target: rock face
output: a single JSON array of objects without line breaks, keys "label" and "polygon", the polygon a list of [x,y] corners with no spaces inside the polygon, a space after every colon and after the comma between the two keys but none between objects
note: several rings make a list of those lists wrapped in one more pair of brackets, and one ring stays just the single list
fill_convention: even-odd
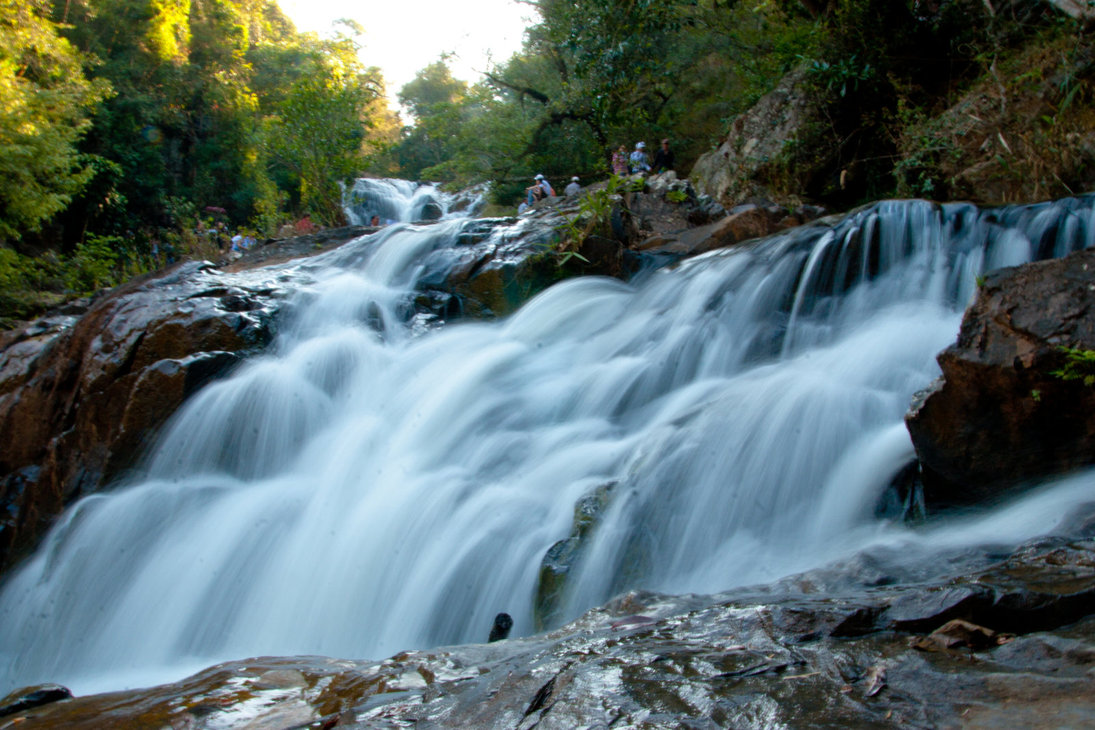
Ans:
[{"label": "rock face", "polygon": [[190,393],[246,356],[263,348],[273,337],[272,304],[277,288],[237,286],[208,274],[211,265],[193,262],[176,266],[162,275],[141,278],[98,299],[79,320],[72,315],[43,320],[21,330],[6,333],[0,358],[0,446],[0,505],[0,566],[8,562],[33,543],[67,504],[125,472],[158,429]]},{"label": "rock face", "polygon": [[976,300],[964,316],[957,342],[938,356],[942,377],[917,398],[906,419],[922,468],[926,499],[937,504],[966,504],[990,498],[1031,479],[1060,473],[1095,462],[1095,387],[1084,383],[1082,364],[1076,380],[1065,380],[1058,372],[1069,369],[1069,357],[1061,348],[1095,349],[1095,250],[1085,250],[1061,259],[998,270],[987,275]]},{"label": "rock face", "polygon": [[1071,538],[1041,539],[1019,547],[1005,561],[993,563],[986,555],[945,555],[938,565],[961,566],[955,573],[926,577],[903,586],[885,584],[901,554],[864,556],[840,566],[786,579],[772,586],[711,596],[670,596],[630,592],[552,633],[485,644],[402,653],[377,663],[312,657],[260,658],[219,665],[180,682],[147,689],[68,699],[10,715],[20,728],[181,727],[345,728],[545,728],[1000,727],[1049,728],[1087,726],[1095,712],[1095,618],[1095,551],[1089,529]]},{"label": "rock face", "polygon": [[[787,177],[786,165],[791,161],[789,146],[796,140],[804,141],[820,107],[814,94],[808,92],[805,71],[797,71],[786,76],[775,89],[758,101],[754,107],[734,120],[725,139],[718,148],[701,156],[690,173],[699,190],[709,195],[728,208],[747,202],[751,198],[779,199]],[[800,178],[807,174],[799,164],[795,174]]]}]

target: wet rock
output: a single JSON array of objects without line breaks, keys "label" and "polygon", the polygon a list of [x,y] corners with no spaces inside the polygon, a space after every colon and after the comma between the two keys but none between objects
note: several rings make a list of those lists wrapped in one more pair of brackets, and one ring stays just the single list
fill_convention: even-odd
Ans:
[{"label": "wet rock", "polygon": [[698,255],[713,250],[772,235],[806,222],[805,214],[794,215],[779,206],[764,206],[751,203],[735,207],[730,213],[711,223],[670,233],[655,234],[640,242],[635,248],[646,253],[671,253],[684,257]]},{"label": "wet rock", "polygon": [[492,628],[489,634],[488,643],[499,641],[506,639],[513,625],[513,619],[508,613],[500,613],[495,616]]},{"label": "wet rock", "polygon": [[16,690],[0,700],[0,718],[23,712],[55,702],[72,698],[72,693],[68,688],[54,684],[45,684]]},{"label": "wet rock", "polygon": [[534,621],[537,629],[541,630],[555,623],[562,608],[569,574],[577,565],[588,540],[610,502],[617,482],[608,482],[597,487],[579,499],[575,506],[571,532],[568,537],[553,544],[546,553],[541,563],[534,607]]},{"label": "wet rock", "polygon": [[[500,642],[404,653],[376,663],[311,657],[254,659],[219,665],[180,682],[152,688],[71,699],[22,712],[20,728],[179,727],[402,727],[435,728],[468,727],[556,728],[628,726],[658,728],[882,727],[1086,727],[1095,709],[1095,617],[1090,616],[1049,631],[1030,625],[1002,644],[999,626],[988,622],[948,619],[914,634],[893,629],[885,611],[904,604],[907,619],[918,613],[925,622],[963,603],[962,593],[943,600],[918,602],[928,609],[915,612],[913,596],[925,593],[938,596],[954,586],[976,586],[1012,575],[1029,586],[1065,585],[1095,559],[1095,545],[1061,539],[1035,541],[1012,552],[1003,563],[967,572],[944,573],[931,580],[855,590],[849,583],[837,593],[803,594],[793,587],[832,582],[807,574],[772,586],[749,588],[714,596],[670,596],[632,590],[551,633]],[[992,562],[992,554],[983,552],[978,560]],[[856,624],[855,632],[834,630]],[[956,559],[941,555],[941,565]]]},{"label": "wet rock", "polygon": [[418,213],[417,220],[428,221],[437,220],[441,219],[444,213],[442,206],[440,204],[431,201],[424,204]]},{"label": "wet rock", "polygon": [[60,317],[55,324],[41,323],[19,330],[0,354],[0,428],[8,437],[0,442],[0,513],[0,566],[30,547],[68,503],[97,489],[130,468],[164,422],[185,399],[210,380],[222,375],[243,357],[262,350],[274,337],[274,315],[279,294],[265,282],[257,286],[223,279],[206,263],[190,262],[151,276],[143,277],[98,298],[83,317]]},{"label": "wet rock", "polygon": [[929,505],[973,504],[1020,488],[1024,482],[1066,472],[1095,462],[1095,389],[1081,380],[1066,380],[1055,374],[1069,366],[1064,348],[1095,349],[1095,322],[1089,314],[1095,307],[1095,251],[1087,250],[1059,259],[999,270],[987,275],[974,303],[965,313],[957,342],[938,356],[943,377],[916,398],[905,419],[922,467],[924,494]]},{"label": "wet rock", "polygon": [[[802,143],[813,135],[812,127],[824,102],[809,86],[806,70],[798,70],[787,75],[774,90],[759,100],[752,109],[738,116],[731,124],[728,134],[718,148],[701,156],[690,173],[698,189],[726,207],[732,207],[752,197],[778,198],[787,176],[784,166],[789,162],[786,140],[798,140]],[[798,169],[795,173],[801,181],[809,178],[810,170]]]},{"label": "wet rock", "polygon": [[986,587],[963,585],[932,588],[915,592],[906,592],[895,600],[887,609],[886,617],[892,627],[899,630],[913,632],[929,631],[942,624],[957,617],[980,615],[992,602],[991,591]]}]

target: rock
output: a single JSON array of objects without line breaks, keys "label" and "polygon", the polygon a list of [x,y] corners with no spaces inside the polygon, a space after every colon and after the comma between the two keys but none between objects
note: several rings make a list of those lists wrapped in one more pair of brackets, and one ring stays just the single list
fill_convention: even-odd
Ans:
[{"label": "rock", "polygon": [[261,350],[273,337],[274,290],[266,285],[254,288],[229,284],[210,271],[209,265],[191,261],[156,275],[143,277],[98,298],[83,317],[58,320],[59,325],[30,326],[10,336],[0,358],[0,430],[8,436],[0,442],[0,515],[0,566],[7,563],[34,543],[66,505],[122,474],[150,442],[159,427],[189,395],[247,355]]},{"label": "rock", "polygon": [[506,639],[513,625],[513,618],[508,614],[503,612],[496,615],[488,639],[488,644]]},{"label": "rock", "polygon": [[800,225],[813,209],[804,209],[799,215],[793,216],[784,209],[777,206],[761,206],[751,203],[737,206],[726,216],[706,225],[690,228],[673,233],[656,234],[640,242],[636,248],[649,253],[670,253],[687,257],[775,234],[789,227]]},{"label": "rock", "polygon": [[[922,641],[881,621],[852,635],[801,629],[837,626],[839,616],[868,615],[925,590],[940,592],[949,585],[978,582],[996,569],[942,574],[929,581],[819,595],[797,593],[789,587],[822,582],[803,575],[774,588],[743,589],[715,596],[668,596],[638,591],[627,593],[548,634],[499,642],[401,653],[382,661],[346,661],[320,657],[262,658],[219,665],[174,684],[67,700],[24,711],[20,728],[179,727],[473,727],[552,728],[633,726],[654,728],[879,727],[1084,727],[1094,714],[1095,601],[1087,601],[1087,617],[1048,632],[1033,624],[1003,645],[996,624],[959,620],[934,624],[925,651],[910,645]],[[1017,549],[1006,562],[1008,572],[1026,574],[1032,585],[1053,579],[1058,568],[1095,562],[1092,543],[1059,539]],[[1055,558],[1052,543],[1072,551]],[[997,556],[971,556],[980,564]]]},{"label": "rock", "polygon": [[922,468],[924,495],[929,505],[971,504],[1017,489],[1028,480],[1041,479],[1095,463],[1095,389],[1080,380],[1066,380],[1055,374],[1069,364],[1063,348],[1095,349],[1095,320],[1089,314],[1095,310],[1095,251],[1085,250],[1066,257],[988,273],[976,299],[965,314],[957,342],[938,356],[942,377],[915,400],[905,419]]},{"label": "rock", "polygon": [[45,705],[63,700],[72,698],[72,693],[68,688],[55,684],[46,684],[17,689],[0,700],[0,717],[21,713]]},{"label": "rock", "polygon": [[1045,0],[1050,4],[1067,14],[1071,17],[1079,19],[1088,20],[1095,19],[1095,10],[1090,3],[1079,0]]},{"label": "rock", "polygon": [[424,204],[418,212],[416,219],[423,221],[431,221],[441,219],[444,213],[442,206],[436,202],[431,201]]},{"label": "rock", "polygon": [[929,636],[914,639],[911,644],[914,648],[924,651],[946,651],[963,648],[973,651],[978,651],[994,647],[1009,640],[1008,635],[999,635],[993,630],[959,619],[954,619],[932,632]]},{"label": "rock", "polygon": [[[751,109],[734,120],[726,137],[718,148],[701,156],[692,169],[691,176],[699,190],[727,207],[732,207],[753,196],[780,198],[787,176],[783,168],[788,162],[787,140],[798,140],[802,143],[811,136],[810,132],[821,107],[817,94],[810,91],[806,70],[798,70],[787,75],[774,90],[759,100]],[[801,177],[809,177],[810,170],[802,169],[795,172]]]},{"label": "rock", "polygon": [[578,500],[575,506],[571,532],[568,537],[553,544],[545,554],[541,564],[534,605],[534,622],[537,629],[541,630],[556,623],[565,598],[567,578],[580,559],[588,538],[596,527],[609,503],[618,483],[608,482],[595,488]]}]

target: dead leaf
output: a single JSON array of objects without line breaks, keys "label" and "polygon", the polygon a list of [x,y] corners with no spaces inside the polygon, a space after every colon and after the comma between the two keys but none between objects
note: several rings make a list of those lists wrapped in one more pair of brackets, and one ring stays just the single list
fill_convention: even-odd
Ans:
[{"label": "dead leaf", "polygon": [[872,697],[878,694],[886,685],[886,671],[884,666],[880,664],[876,664],[869,668],[864,678],[867,684],[867,688],[865,692],[865,697]]}]

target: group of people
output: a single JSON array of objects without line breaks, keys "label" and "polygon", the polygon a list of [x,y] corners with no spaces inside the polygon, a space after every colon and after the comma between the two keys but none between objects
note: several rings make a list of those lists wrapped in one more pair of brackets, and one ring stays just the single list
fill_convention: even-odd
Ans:
[{"label": "group of people", "polygon": [[617,175],[640,174],[656,174],[675,169],[675,156],[669,145],[669,138],[661,139],[661,145],[654,155],[652,163],[647,155],[645,142],[641,141],[637,142],[633,151],[629,155],[625,146],[621,145],[612,157],[612,172]]},{"label": "group of people", "polygon": [[[238,232],[231,236],[224,220],[213,221],[211,218],[208,222],[199,219],[194,233],[199,238],[204,238],[214,245],[223,253],[234,259],[239,258],[244,252],[257,245],[257,239],[249,232]],[[219,211],[224,209],[213,209]]]},{"label": "group of people", "polygon": [[[641,141],[637,142],[633,151],[629,154],[623,144],[612,155],[612,172],[617,175],[642,174],[656,174],[675,169],[675,157],[667,138],[661,140],[661,147],[655,152],[652,162],[647,156],[645,143]],[[518,206],[518,214],[522,213],[537,202],[549,197],[555,197],[556,193],[546,178],[540,173],[533,178],[533,184],[525,189],[526,199]],[[565,195],[569,197],[577,195],[581,190],[579,176],[574,176],[564,190]]]}]

